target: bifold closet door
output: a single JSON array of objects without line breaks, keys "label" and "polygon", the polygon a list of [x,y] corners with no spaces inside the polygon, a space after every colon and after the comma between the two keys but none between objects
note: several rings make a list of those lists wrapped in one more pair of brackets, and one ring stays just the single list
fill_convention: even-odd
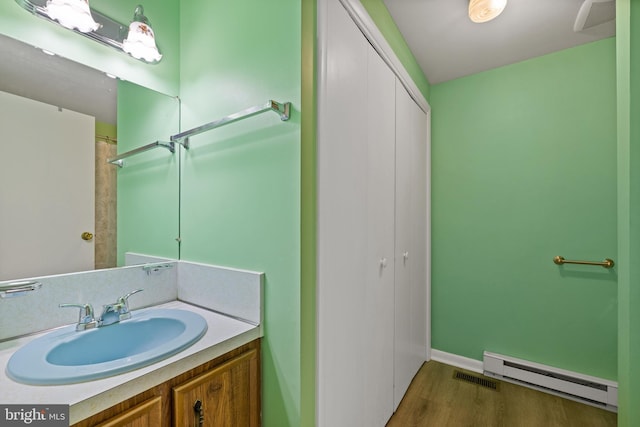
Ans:
[{"label": "bifold closet door", "polygon": [[394,399],[394,410],[398,406],[410,383],[427,356],[427,226],[427,179],[426,175],[427,123],[426,115],[411,98],[399,81],[396,86],[396,127],[395,150],[396,174],[395,233],[395,290]]},{"label": "bifold closet door", "polygon": [[365,299],[365,322],[366,326],[365,355],[363,362],[365,366],[364,387],[363,391],[367,409],[363,415],[363,426],[371,427],[384,426],[394,411],[393,380],[394,302],[394,256],[395,144],[395,75],[372,47],[368,45],[368,96],[366,104],[368,122],[367,131],[367,249]]},{"label": "bifold closet door", "polygon": [[426,117],[398,81],[394,73],[377,53],[355,24],[339,0],[319,1],[319,21],[323,35],[321,49],[317,159],[318,170],[317,299],[317,426],[322,427],[383,427],[389,419],[411,380],[426,357],[426,256],[425,249],[426,199],[424,178],[426,163],[424,152],[427,139],[421,128],[426,125]]},{"label": "bifold closet door", "polygon": [[327,48],[325,77],[319,92],[321,96],[318,147],[318,334],[318,425],[336,427],[383,427],[393,413],[394,229],[395,157],[395,76],[367,41],[338,0],[330,0],[327,5]]},{"label": "bifold closet door", "polygon": [[318,175],[317,334],[317,425],[329,427],[364,426],[363,417],[371,406],[365,404],[363,385],[367,357],[365,343],[368,338],[367,332],[376,327],[365,322],[365,290],[367,275],[367,155],[367,81],[368,43],[337,0],[326,1],[326,55],[324,59],[324,76],[318,91],[320,95],[317,154]]}]

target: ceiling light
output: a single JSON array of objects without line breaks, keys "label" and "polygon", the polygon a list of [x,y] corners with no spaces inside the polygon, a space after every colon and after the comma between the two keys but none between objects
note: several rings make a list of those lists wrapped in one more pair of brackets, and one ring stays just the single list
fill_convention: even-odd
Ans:
[{"label": "ceiling light", "polygon": [[52,19],[57,21],[63,26],[69,29],[75,29],[81,32],[85,33],[97,30],[100,25],[93,19],[89,5],[88,0],[47,0],[44,12]]},{"label": "ceiling light", "polygon": [[500,15],[506,6],[507,0],[470,0],[468,13],[471,20],[476,23],[482,23],[490,21]]},{"label": "ceiling light", "polygon": [[142,6],[138,5],[134,12],[134,18],[130,25],[127,38],[123,40],[122,49],[137,59],[142,59],[148,62],[157,62],[163,57],[158,51],[155,41],[154,33],[146,17]]}]

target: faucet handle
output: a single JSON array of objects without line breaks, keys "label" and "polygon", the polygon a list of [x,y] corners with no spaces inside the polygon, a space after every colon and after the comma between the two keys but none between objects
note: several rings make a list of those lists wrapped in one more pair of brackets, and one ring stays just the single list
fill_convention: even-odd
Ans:
[{"label": "faucet handle", "polygon": [[130,318],[131,316],[129,309],[128,300],[129,297],[139,292],[143,291],[143,289],[138,289],[133,291],[132,291],[125,295],[118,298],[117,303],[117,310],[119,314],[120,320],[125,320]]},{"label": "faucet handle", "polygon": [[94,317],[94,311],[92,305],[87,303],[88,304],[61,303],[63,304],[59,304],[59,308],[66,308],[71,307],[80,309],[79,314],[79,318],[78,323],[75,330],[80,331],[97,327],[97,323]]},{"label": "faucet handle", "polygon": [[144,290],[145,289],[139,289],[132,291],[125,295],[117,299],[119,304],[123,304],[126,310],[128,310],[128,298],[133,295]]}]

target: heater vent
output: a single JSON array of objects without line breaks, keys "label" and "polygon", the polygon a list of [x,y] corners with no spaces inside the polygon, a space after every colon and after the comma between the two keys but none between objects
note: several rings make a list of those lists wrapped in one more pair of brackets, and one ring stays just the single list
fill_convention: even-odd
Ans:
[{"label": "heater vent", "polygon": [[491,380],[473,375],[469,374],[456,370],[455,369],[453,377],[455,379],[460,380],[478,385],[487,388],[498,391],[498,381]]},{"label": "heater vent", "polygon": [[505,361],[503,366],[519,369],[552,378],[581,385],[587,387],[593,388],[598,390],[607,391],[607,385],[597,383],[583,379],[548,371],[529,366],[524,365]]},{"label": "heater vent", "polygon": [[615,411],[617,407],[617,383],[612,381],[537,363],[484,351],[483,360],[484,375],[504,381],[512,382],[571,399],[610,410]]}]

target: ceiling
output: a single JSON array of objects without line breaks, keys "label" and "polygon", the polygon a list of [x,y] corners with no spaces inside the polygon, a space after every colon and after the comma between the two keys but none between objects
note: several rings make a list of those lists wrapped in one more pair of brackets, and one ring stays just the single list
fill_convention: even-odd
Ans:
[{"label": "ceiling", "polygon": [[[383,0],[427,78],[432,85],[546,54],[615,35],[615,5],[615,1],[600,0],[509,0],[503,13],[492,21],[482,24],[472,23],[468,17],[468,0]],[[585,10],[590,11],[583,30],[574,33],[574,24],[581,6],[586,1]]]},{"label": "ceiling", "polygon": [[[468,0],[383,0],[430,83],[435,84],[615,35],[615,20],[607,20],[614,16],[615,0],[509,0],[504,12],[494,20],[483,24],[474,24],[467,16]],[[41,50],[4,36],[0,35],[0,90],[94,116],[98,121],[115,124],[117,84],[115,80],[107,77],[104,73],[59,57],[44,54]],[[583,31],[574,32],[573,28],[578,12],[585,1],[594,4]]]},{"label": "ceiling", "polygon": [[95,117],[97,121],[116,125],[117,82],[102,72],[60,57],[48,55],[41,50],[0,34],[0,91],[3,91]]}]

